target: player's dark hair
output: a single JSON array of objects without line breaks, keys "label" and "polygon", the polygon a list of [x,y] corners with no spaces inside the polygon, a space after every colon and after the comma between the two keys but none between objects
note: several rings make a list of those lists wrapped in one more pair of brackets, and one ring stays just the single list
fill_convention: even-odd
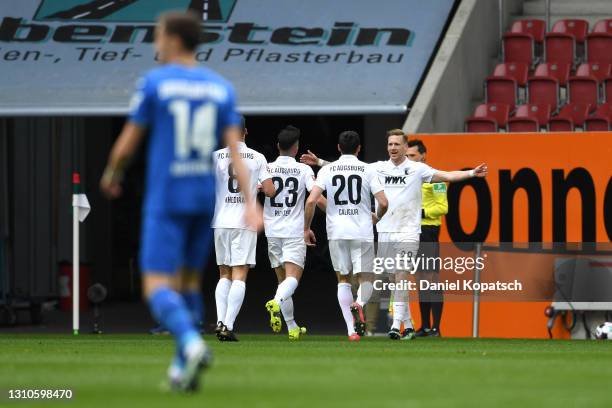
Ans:
[{"label": "player's dark hair", "polygon": [[360,144],[360,137],[358,133],[350,130],[340,133],[338,140],[339,147],[342,154],[355,154]]},{"label": "player's dark hair", "polygon": [[412,139],[408,141],[408,147],[412,147],[417,146],[418,152],[421,154],[423,154],[427,152],[426,146],[424,144],[421,140],[417,139]]},{"label": "player's dark hair", "polygon": [[300,135],[300,130],[292,125],[288,125],[288,126],[281,130],[278,135],[278,143],[280,151],[286,151],[290,149],[293,145],[299,141]]},{"label": "player's dark hair", "polygon": [[197,15],[191,11],[186,12],[168,12],[161,15],[159,20],[163,25],[166,34],[179,37],[185,49],[190,52],[194,52],[198,46],[200,42],[202,30],[200,21]]}]

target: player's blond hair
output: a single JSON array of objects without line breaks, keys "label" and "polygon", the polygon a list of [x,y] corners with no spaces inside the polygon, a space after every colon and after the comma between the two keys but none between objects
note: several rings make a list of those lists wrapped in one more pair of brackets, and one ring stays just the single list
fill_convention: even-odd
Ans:
[{"label": "player's blond hair", "polygon": [[405,132],[401,129],[398,128],[394,129],[388,130],[386,136],[387,136],[387,140],[390,136],[402,136],[404,139],[404,143],[407,143],[408,141],[408,135],[404,133]]}]

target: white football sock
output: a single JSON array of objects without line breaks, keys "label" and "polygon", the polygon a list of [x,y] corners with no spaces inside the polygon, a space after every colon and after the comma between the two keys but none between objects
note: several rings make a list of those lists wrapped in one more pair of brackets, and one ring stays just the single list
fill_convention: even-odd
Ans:
[{"label": "white football sock", "polygon": [[218,281],[215,292],[215,296],[217,315],[217,322],[222,321],[225,319],[227,308],[228,293],[229,293],[232,281],[226,278],[222,278]]},{"label": "white football sock", "polygon": [[405,319],[405,302],[393,302],[393,323],[391,328],[396,329],[400,330],[401,324]]},{"label": "white football sock", "polygon": [[287,299],[292,297],[298,285],[297,279],[293,277],[288,277],[281,282],[278,286],[274,299],[280,304]]},{"label": "white football sock", "polygon": [[372,295],[373,291],[373,286],[372,282],[366,281],[361,283],[358,289],[357,296],[357,302],[360,306],[364,307],[369,301]]},{"label": "white football sock", "polygon": [[404,315],[404,325],[405,329],[412,328],[414,328],[412,323],[410,305],[407,301],[404,307],[405,314]]},{"label": "white football sock", "polygon": [[288,330],[290,330],[299,327],[295,322],[294,317],[294,309],[292,297],[289,297],[283,301],[280,305],[281,311],[287,325]]},{"label": "white football sock", "polygon": [[246,285],[244,281],[234,280],[229,291],[228,298],[228,304],[227,309],[226,316],[223,322],[230,331],[233,330],[234,323],[242,305],[245,295]]},{"label": "white football sock", "polygon": [[338,283],[337,296],[340,308],[347,327],[348,334],[349,336],[356,332],[354,330],[353,318],[350,310],[350,306],[353,302],[353,297],[351,289],[351,285],[348,283]]}]

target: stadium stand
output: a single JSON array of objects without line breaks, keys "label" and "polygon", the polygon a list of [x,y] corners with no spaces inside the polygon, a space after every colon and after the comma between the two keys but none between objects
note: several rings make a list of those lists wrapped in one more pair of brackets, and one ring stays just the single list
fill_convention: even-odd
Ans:
[{"label": "stadium stand", "polygon": [[[612,0],[506,0],[500,1],[462,0],[447,35],[442,43],[404,124],[404,130],[408,132],[456,132],[468,129],[472,131],[476,123],[467,119],[474,119],[475,108],[484,103],[506,103],[510,105],[510,118],[514,117],[518,106],[526,104],[549,104],[553,106],[550,118],[555,118],[568,102],[591,103],[593,112],[612,95],[612,74],[607,74],[608,65],[612,63]],[[527,83],[522,85],[524,74],[520,66],[527,66]],[[584,78],[573,82],[571,100],[569,93],[569,79]],[[598,82],[598,96],[594,98],[593,80]],[[455,96],[451,102],[444,96],[450,93]],[[497,129],[502,132],[508,129],[498,124]],[[494,127],[489,120],[486,128]],[[470,45],[480,43],[477,49]],[[551,6],[547,15],[547,2]],[[485,123],[480,117],[478,123]],[[582,65],[589,63],[588,69]],[[494,14],[499,18],[491,19]]]},{"label": "stadium stand", "polygon": [[[567,14],[553,20],[552,27],[547,33],[545,20],[527,15],[512,22],[508,31],[503,34],[501,44],[503,62],[496,65],[494,71],[485,81],[485,102],[490,103],[505,103],[510,108],[506,126],[501,126],[499,118],[479,104],[477,111],[465,121],[465,130],[471,132],[492,129],[499,131],[536,131],[609,130],[612,119],[611,99],[612,91],[612,19],[596,13],[592,16],[576,13],[575,17]],[[527,0],[522,7],[524,11],[539,2]]]}]

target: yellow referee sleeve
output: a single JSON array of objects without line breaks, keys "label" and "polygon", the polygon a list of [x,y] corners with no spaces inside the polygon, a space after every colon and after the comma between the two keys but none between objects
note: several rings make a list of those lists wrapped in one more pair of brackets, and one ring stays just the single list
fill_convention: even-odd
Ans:
[{"label": "yellow referee sleeve", "polygon": [[424,225],[428,225],[441,226],[442,216],[448,213],[447,189],[445,183],[423,183],[422,188],[422,194],[423,216],[421,224]]}]

